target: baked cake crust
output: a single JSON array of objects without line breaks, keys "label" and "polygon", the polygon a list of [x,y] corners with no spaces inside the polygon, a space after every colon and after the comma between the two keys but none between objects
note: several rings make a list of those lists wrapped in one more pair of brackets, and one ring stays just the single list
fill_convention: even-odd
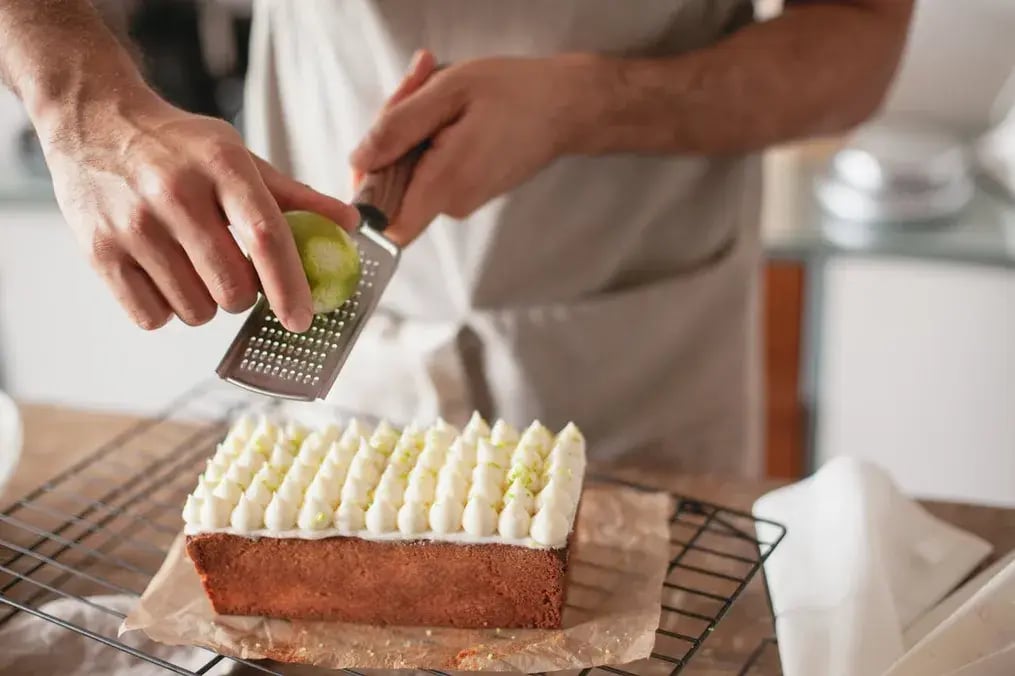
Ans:
[{"label": "baked cake crust", "polygon": [[220,614],[415,626],[560,628],[564,597],[564,583],[569,548],[539,549],[500,544],[476,545],[428,541],[374,541],[353,537],[332,537],[314,540],[294,538],[251,538],[223,533],[187,535],[186,547],[214,609]]}]

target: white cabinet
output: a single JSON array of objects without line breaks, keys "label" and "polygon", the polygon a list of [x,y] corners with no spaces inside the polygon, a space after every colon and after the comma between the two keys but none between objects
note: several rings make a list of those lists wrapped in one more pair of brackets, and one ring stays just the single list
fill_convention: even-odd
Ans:
[{"label": "white cabinet", "polygon": [[195,330],[176,321],[156,332],[145,332],[133,326],[97,276],[89,268],[55,207],[20,211],[0,210],[0,386],[19,398],[90,407],[107,407],[144,412],[155,411],[186,389],[210,377],[243,318],[222,313],[210,324]]},{"label": "white cabinet", "polygon": [[818,463],[840,455],[861,457],[883,465],[908,493],[921,496],[1015,506],[1015,271],[968,266],[837,257],[828,263],[821,293],[821,316],[818,338],[818,383],[816,453]]}]

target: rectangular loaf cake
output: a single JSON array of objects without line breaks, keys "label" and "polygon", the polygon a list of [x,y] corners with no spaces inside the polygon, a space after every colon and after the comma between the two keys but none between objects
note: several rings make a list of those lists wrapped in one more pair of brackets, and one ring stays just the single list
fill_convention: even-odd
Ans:
[{"label": "rectangular loaf cake", "polygon": [[492,428],[476,413],[461,432],[441,420],[424,430],[412,425],[400,431],[383,421],[375,430],[353,419],[344,429],[335,424],[312,430],[292,422],[282,427],[269,419],[242,418],[233,425],[184,505],[186,547],[216,613],[225,614],[423,626],[556,628],[560,626],[569,546],[579,502],[585,465],[585,441],[573,423],[554,435],[537,421],[520,433],[501,420]]}]

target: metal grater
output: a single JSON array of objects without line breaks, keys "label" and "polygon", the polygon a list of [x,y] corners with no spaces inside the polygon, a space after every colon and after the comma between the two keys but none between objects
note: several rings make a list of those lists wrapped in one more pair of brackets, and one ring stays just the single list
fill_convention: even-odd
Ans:
[{"label": "metal grater", "polygon": [[361,264],[361,279],[357,291],[342,307],[330,313],[315,315],[310,330],[301,334],[292,333],[283,327],[262,296],[251,312],[216,370],[221,378],[248,390],[269,396],[306,401],[324,398],[330,390],[356,341],[397,267],[401,249],[382,234],[400,203],[416,163],[427,146],[423,144],[389,167],[364,177],[352,203],[360,210],[362,221],[352,236],[359,249]]}]

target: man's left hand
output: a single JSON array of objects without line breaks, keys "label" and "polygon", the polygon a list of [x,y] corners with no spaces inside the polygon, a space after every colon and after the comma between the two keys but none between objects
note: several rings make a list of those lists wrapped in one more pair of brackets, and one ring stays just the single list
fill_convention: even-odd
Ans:
[{"label": "man's left hand", "polygon": [[412,71],[387,104],[369,133],[351,157],[356,174],[382,169],[428,137],[432,143],[417,165],[400,209],[385,234],[402,247],[412,241],[439,214],[464,219],[485,203],[524,182],[560,155],[569,152],[588,110],[584,108],[591,72],[590,57],[568,55],[545,58],[491,58],[469,61],[436,71],[432,56],[425,52],[415,60]]}]

